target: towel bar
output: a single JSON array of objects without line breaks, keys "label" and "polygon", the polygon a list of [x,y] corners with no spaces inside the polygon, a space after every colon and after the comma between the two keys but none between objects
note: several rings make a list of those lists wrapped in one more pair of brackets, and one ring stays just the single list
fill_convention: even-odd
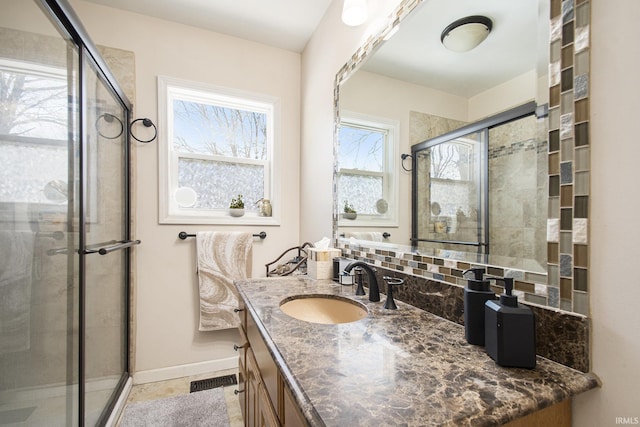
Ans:
[{"label": "towel bar", "polygon": [[[181,240],[185,240],[189,237],[194,237],[197,235],[195,234],[189,234],[183,231],[181,232],[179,232],[178,236]],[[261,239],[265,239],[267,236],[266,232],[263,231],[257,234],[253,234],[253,237],[258,237]]]},{"label": "towel bar", "polygon": [[[382,237],[385,238],[385,239],[390,237],[391,235],[391,234],[387,232],[383,232],[385,233],[382,233]],[[341,232],[340,237],[346,237],[346,234]]]}]

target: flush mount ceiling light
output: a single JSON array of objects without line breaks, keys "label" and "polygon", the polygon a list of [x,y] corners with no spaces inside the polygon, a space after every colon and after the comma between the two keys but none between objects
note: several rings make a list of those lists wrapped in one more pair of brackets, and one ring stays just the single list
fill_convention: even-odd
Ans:
[{"label": "flush mount ceiling light", "polygon": [[476,47],[486,39],[492,28],[492,20],[484,16],[468,16],[455,21],[446,27],[441,34],[441,41],[447,49],[457,52],[465,52],[471,50]]},{"label": "flush mount ceiling light", "polygon": [[367,9],[367,5],[366,0],[345,0],[343,7],[342,16],[341,16],[343,23],[349,26],[358,26],[365,22],[368,14]]}]

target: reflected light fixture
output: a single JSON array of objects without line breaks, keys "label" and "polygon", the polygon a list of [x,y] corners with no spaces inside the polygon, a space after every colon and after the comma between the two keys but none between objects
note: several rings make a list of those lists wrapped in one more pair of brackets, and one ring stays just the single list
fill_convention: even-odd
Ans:
[{"label": "reflected light fixture", "polygon": [[366,0],[344,0],[343,10],[341,16],[343,23],[349,26],[358,26],[365,22],[368,16]]},{"label": "reflected light fixture", "polygon": [[475,15],[462,18],[455,21],[446,27],[441,34],[441,41],[446,48],[452,51],[459,52],[464,52],[472,50],[485,40],[489,34],[492,28],[492,20],[484,16],[479,16]]}]

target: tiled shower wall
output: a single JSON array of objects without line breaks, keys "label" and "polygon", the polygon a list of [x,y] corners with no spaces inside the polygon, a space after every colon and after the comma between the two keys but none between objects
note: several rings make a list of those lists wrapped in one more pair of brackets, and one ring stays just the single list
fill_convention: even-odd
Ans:
[{"label": "tiled shower wall", "polygon": [[[497,275],[508,274],[516,278],[516,288],[527,302],[554,309],[559,309],[581,315],[588,315],[588,213],[590,152],[589,145],[589,63],[590,2],[586,0],[550,0],[550,55],[549,78],[550,94],[549,115],[548,162],[547,264],[547,275],[520,270],[507,270],[499,266],[489,266],[488,273]],[[398,254],[398,257],[389,255],[384,256],[392,266],[402,266],[407,273],[459,285],[463,284],[460,273],[470,262],[415,255]],[[336,85],[344,81],[368,56],[384,37],[424,0],[406,0],[401,2],[387,28],[380,34],[369,39],[337,74]],[[336,115],[338,111],[338,90],[336,90]],[[337,224],[337,210],[334,214],[334,224]]]}]

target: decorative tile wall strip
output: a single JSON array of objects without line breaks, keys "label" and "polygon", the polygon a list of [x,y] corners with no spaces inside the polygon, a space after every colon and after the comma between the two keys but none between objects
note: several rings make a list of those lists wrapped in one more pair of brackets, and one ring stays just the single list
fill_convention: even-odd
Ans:
[{"label": "decorative tile wall strip", "polygon": [[512,155],[519,152],[526,151],[534,151],[541,154],[547,150],[547,141],[526,140],[528,141],[521,141],[506,145],[502,145],[495,147],[490,147],[488,155],[489,159],[494,159]]},{"label": "decorative tile wall strip", "polygon": [[[549,170],[548,187],[547,254],[547,275],[488,266],[491,272],[511,274],[516,278],[516,288],[526,302],[587,316],[589,312],[588,295],[588,238],[590,159],[589,113],[590,0],[550,0],[549,130],[548,153]],[[459,275],[466,263],[434,258],[432,262],[411,258],[415,255],[408,255],[390,262],[395,256],[375,254],[376,261],[382,255],[393,270],[459,285]],[[338,118],[338,85],[348,77],[401,21],[425,0],[404,0],[398,7],[384,30],[376,36],[369,39],[337,74],[335,95],[336,123]],[[334,235],[337,235],[338,205],[334,202]],[[337,137],[333,148],[337,153]]]},{"label": "decorative tile wall strip", "polygon": [[[374,265],[413,276],[445,282],[463,288],[467,282],[462,275],[463,271],[472,267],[485,267],[488,276],[499,277],[514,277],[514,294],[518,296],[521,301],[539,305],[543,307],[552,305],[553,301],[549,301],[558,297],[551,287],[546,283],[547,276],[542,273],[535,273],[527,271],[458,260],[386,250],[379,249],[362,245],[352,245],[343,241],[337,244],[345,257],[363,260]],[[503,288],[498,285],[492,285],[495,293],[503,293]],[[449,315],[444,316],[449,319]]]},{"label": "decorative tile wall strip", "polygon": [[549,202],[547,243],[548,251],[548,292],[552,297],[547,299],[547,305],[567,311],[588,315],[588,216],[590,156],[589,147],[589,66],[590,2],[583,0],[551,0],[551,24],[549,81],[550,85],[549,172]]}]

